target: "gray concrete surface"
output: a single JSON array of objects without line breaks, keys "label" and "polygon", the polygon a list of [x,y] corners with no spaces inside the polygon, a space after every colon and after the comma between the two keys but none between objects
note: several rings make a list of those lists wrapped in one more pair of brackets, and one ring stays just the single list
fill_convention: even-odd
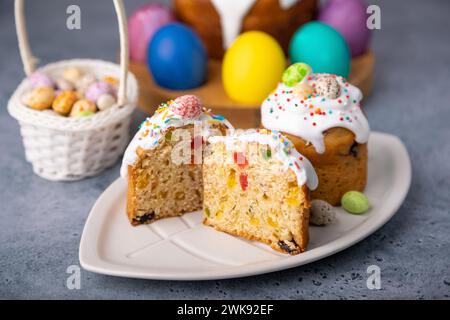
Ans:
[{"label": "gray concrete surface", "polygon": [[[197,282],[172,282],[125,279],[99,275],[82,271],[81,290],[67,290],[66,285],[66,267],[78,264],[78,248],[82,230],[89,211],[97,197],[119,174],[119,164],[98,177],[74,183],[52,183],[33,175],[31,167],[25,160],[18,125],[6,112],[6,102],[23,76],[14,31],[12,0],[1,0],[0,5],[0,293],[0,298],[57,298],[70,299],[93,298],[156,299],[187,298],[210,299],[266,298],[307,299],[315,298],[384,299],[407,298],[448,298],[450,294],[450,209],[450,36],[450,2],[446,0],[424,1],[420,0],[368,1],[380,5],[382,10],[382,30],[375,32],[373,45],[377,58],[376,84],[374,92],[365,106],[373,129],[398,135],[408,147],[413,165],[413,181],[408,197],[398,212],[388,224],[362,242],[338,254],[308,265],[280,272],[236,280]],[[65,30],[65,9],[72,1],[28,1],[29,30],[35,54],[42,58],[42,63],[70,57],[94,57],[114,60],[118,39],[113,9],[108,0],[94,1],[73,1],[82,7],[82,31]],[[382,290],[369,290],[366,286],[366,267],[377,264],[382,272]],[[130,11],[145,1],[127,0],[127,6]],[[136,111],[133,132],[144,115]]]}]

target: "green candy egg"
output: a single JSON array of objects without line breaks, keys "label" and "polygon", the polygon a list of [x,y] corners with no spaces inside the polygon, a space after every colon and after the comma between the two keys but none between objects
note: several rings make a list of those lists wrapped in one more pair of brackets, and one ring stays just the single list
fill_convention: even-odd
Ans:
[{"label": "green candy egg", "polygon": [[312,73],[312,70],[310,66],[304,63],[294,63],[285,70],[282,76],[282,82],[287,86],[292,87],[301,82],[308,74]]},{"label": "green candy egg", "polygon": [[366,212],[369,208],[370,204],[368,199],[363,193],[356,191],[349,191],[344,194],[341,200],[342,207],[348,212],[354,214],[362,214]]}]

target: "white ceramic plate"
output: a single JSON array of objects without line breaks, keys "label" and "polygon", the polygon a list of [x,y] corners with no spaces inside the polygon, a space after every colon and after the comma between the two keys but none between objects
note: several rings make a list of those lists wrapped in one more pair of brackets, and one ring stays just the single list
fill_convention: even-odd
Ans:
[{"label": "white ceramic plate", "polygon": [[368,212],[361,216],[348,214],[342,208],[337,208],[337,221],[334,225],[323,227],[310,227],[310,243],[306,252],[295,256],[290,256],[273,251],[270,247],[231,236],[202,225],[201,212],[190,213],[178,218],[171,218],[160,220],[152,224],[135,227],[131,227],[125,214],[127,182],[121,178],[117,179],[99,198],[91,211],[86,223],[81,240],[79,255],[81,265],[87,270],[108,275],[138,278],[176,280],[207,280],[248,276],[280,270],[306,264],[336,253],[358,242],[374,232],[389,220],[399,208],[407,194],[411,180],[411,164],[406,148],[396,136],[380,133],[372,133],[369,143],[369,165],[368,184],[365,192],[370,200],[371,208]]}]

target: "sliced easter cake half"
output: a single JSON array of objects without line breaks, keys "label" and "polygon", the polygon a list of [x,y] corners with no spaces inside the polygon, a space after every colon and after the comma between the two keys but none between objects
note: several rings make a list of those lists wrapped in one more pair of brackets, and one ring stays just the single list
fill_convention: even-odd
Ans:
[{"label": "sliced easter cake half", "polygon": [[205,154],[203,169],[204,199],[204,223],[219,230],[251,240],[255,240],[268,244],[274,249],[283,253],[296,254],[305,251],[308,240],[308,232],[310,201],[309,190],[317,188],[318,180],[316,174],[310,162],[297,151],[289,140],[278,132],[264,129],[258,130],[251,129],[226,136],[215,136],[208,139],[210,143]]},{"label": "sliced easter cake half", "polygon": [[202,209],[203,194],[202,169],[203,155],[207,138],[213,135],[220,135],[225,134],[227,129],[232,129],[231,124],[222,116],[213,114],[203,106],[197,96],[187,95],[163,104],[158,108],[153,116],[145,120],[125,152],[120,175],[128,180],[127,203],[127,215],[132,225],[147,224],[162,218],[180,215],[184,213]]}]

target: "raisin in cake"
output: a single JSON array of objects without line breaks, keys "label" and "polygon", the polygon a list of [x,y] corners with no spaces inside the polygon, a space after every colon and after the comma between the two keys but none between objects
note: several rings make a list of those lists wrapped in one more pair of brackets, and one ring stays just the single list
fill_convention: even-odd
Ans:
[{"label": "raisin in cake", "polygon": [[275,250],[291,254],[298,254],[306,249],[308,238],[309,208],[310,208],[309,190],[317,187],[317,177],[313,168],[309,161],[296,151],[292,143],[277,131],[261,130],[249,130],[227,136],[217,136],[207,139],[210,143],[205,154],[203,169],[204,199],[204,223],[219,230],[248,239],[260,241],[269,245]]},{"label": "raisin in cake", "polygon": [[194,96],[183,96],[160,106],[152,117],[145,120],[125,152],[120,174],[128,180],[127,207],[127,215],[132,225],[146,224],[161,218],[180,215],[184,213],[201,209],[203,198],[202,171],[202,160],[205,142],[210,135],[219,134],[225,134],[226,128],[232,128],[228,121],[222,116],[212,114],[201,106],[199,99]]},{"label": "raisin in cake", "polygon": [[[340,205],[340,200],[345,193],[352,190],[363,191],[365,187],[367,178],[367,144],[370,133],[369,125],[361,107],[362,92],[342,77],[329,74],[316,74],[308,67],[310,73],[302,78],[294,79],[287,77],[263,103],[261,108],[262,124],[264,128],[272,130],[279,130],[293,142],[297,150],[309,159],[316,170],[319,180],[319,186],[312,194],[312,198],[324,200],[333,205]],[[287,72],[295,73],[294,64],[284,74],[290,76]]]}]

